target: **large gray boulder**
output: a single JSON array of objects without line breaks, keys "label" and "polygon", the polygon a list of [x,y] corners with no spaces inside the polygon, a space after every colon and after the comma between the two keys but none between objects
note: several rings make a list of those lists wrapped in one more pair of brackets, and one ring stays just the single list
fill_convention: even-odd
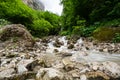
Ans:
[{"label": "large gray boulder", "polygon": [[2,27],[1,29],[0,27],[0,41],[4,42],[7,41],[11,41],[11,40],[15,43],[16,42],[17,44],[17,41],[20,45],[24,44],[22,45],[27,46],[29,47],[34,45],[35,43],[34,39],[27,29],[26,29],[24,25],[18,24],[10,24],[12,25],[7,25]]},{"label": "large gray boulder", "polygon": [[44,10],[45,8],[43,4],[40,0],[23,0],[23,2],[32,8],[36,10]]}]

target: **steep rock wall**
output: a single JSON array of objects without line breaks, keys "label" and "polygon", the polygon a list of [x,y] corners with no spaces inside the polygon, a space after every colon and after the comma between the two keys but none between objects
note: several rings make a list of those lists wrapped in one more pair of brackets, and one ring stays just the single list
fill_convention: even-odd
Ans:
[{"label": "steep rock wall", "polygon": [[43,4],[40,0],[23,0],[23,2],[32,8],[36,10],[44,10],[45,8]]}]

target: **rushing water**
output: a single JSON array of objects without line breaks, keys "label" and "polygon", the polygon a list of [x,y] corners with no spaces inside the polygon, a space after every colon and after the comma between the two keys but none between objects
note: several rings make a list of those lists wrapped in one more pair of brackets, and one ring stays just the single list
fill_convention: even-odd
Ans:
[{"label": "rushing water", "polygon": [[[46,52],[50,53],[54,53],[54,49],[56,49],[60,52],[65,52],[73,54],[73,59],[74,57],[76,61],[83,62],[100,62],[111,61],[116,63],[120,65],[120,54],[111,54],[103,52],[100,52],[93,49],[89,50],[86,50],[83,46],[82,49],[78,49],[78,51],[76,51],[73,49],[67,49],[68,45],[67,46],[68,39],[67,41],[65,36],[58,38],[59,41],[65,44],[60,47],[56,47],[52,44],[56,41],[51,39],[49,43],[48,44],[48,48]],[[82,46],[80,45],[84,44],[84,42],[81,38],[77,40],[76,44],[74,44],[75,48],[78,48]]]}]

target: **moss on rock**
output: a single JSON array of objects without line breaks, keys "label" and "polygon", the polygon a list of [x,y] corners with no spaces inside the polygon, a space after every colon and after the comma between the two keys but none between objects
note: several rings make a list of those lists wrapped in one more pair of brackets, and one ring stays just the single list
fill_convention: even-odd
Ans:
[{"label": "moss on rock", "polygon": [[96,29],[93,33],[93,37],[99,41],[111,41],[114,37],[116,33],[120,33],[120,28],[118,27],[100,27]]}]

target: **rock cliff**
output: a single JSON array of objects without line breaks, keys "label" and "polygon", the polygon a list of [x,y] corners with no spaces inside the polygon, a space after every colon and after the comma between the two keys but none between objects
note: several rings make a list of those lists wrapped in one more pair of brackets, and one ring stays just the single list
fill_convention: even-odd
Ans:
[{"label": "rock cliff", "polygon": [[44,10],[45,7],[44,7],[43,3],[39,0],[23,0],[23,2],[32,8],[36,10]]}]

